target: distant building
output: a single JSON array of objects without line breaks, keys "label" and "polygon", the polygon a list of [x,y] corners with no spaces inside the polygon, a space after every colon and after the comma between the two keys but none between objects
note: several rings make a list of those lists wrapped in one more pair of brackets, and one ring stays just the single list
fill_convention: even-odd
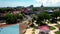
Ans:
[{"label": "distant building", "polygon": [[47,10],[48,13],[51,14],[55,11],[52,10]]},{"label": "distant building", "polygon": [[44,7],[42,3],[41,8],[42,10]]},{"label": "distant building", "polygon": [[44,8],[43,3],[40,8],[41,8],[40,11],[40,12],[44,12]]},{"label": "distant building", "polygon": [[18,14],[22,12],[19,10],[15,10],[11,13],[16,14]]},{"label": "distant building", "polygon": [[53,10],[55,11],[60,11],[60,9],[58,8],[56,9]]},{"label": "distant building", "polygon": [[36,15],[40,13],[40,11],[34,11],[34,15],[35,13]]},{"label": "distant building", "polygon": [[13,14],[19,14],[21,12],[17,11],[13,11]]},{"label": "distant building", "polygon": [[27,8],[31,8],[31,9],[35,6],[31,5]]},{"label": "distant building", "polygon": [[5,13],[0,13],[0,22],[5,22],[4,16],[8,13],[7,12]]},{"label": "distant building", "polygon": [[23,13],[27,15],[32,14],[32,12],[30,8],[24,8],[24,9]]}]

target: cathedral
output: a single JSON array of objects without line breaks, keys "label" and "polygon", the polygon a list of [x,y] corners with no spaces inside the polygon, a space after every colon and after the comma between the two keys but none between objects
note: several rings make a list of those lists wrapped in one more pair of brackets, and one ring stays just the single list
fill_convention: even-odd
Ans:
[{"label": "cathedral", "polygon": [[43,3],[40,7],[40,11],[43,12],[44,12],[44,8]]}]

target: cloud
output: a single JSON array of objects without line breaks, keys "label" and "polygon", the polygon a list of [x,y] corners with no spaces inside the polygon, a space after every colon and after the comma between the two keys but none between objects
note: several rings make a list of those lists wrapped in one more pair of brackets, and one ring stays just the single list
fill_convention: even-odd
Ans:
[{"label": "cloud", "polygon": [[39,3],[43,3],[45,5],[54,5],[58,3],[60,3],[60,0],[34,0]]},{"label": "cloud", "polygon": [[46,3],[47,2],[55,4],[54,3],[60,2],[60,0],[36,0],[34,1],[38,2]]}]

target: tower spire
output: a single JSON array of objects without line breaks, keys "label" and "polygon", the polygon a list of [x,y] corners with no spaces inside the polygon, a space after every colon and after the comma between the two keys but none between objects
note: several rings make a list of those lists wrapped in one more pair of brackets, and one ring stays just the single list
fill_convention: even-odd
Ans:
[{"label": "tower spire", "polygon": [[41,7],[42,9],[44,7],[42,2]]},{"label": "tower spire", "polygon": [[44,11],[44,7],[42,2],[40,9],[41,7],[41,11]]}]

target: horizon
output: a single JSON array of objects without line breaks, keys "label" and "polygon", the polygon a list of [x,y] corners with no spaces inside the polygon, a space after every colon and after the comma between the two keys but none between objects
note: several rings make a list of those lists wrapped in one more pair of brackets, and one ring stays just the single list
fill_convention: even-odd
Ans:
[{"label": "horizon", "polygon": [[34,5],[34,7],[40,7],[43,3],[44,7],[60,7],[60,3],[59,5],[60,1],[60,0],[48,0],[50,1],[46,0],[23,0],[25,1],[21,0],[0,0],[0,7],[13,7],[22,6],[26,7],[32,5]]}]

